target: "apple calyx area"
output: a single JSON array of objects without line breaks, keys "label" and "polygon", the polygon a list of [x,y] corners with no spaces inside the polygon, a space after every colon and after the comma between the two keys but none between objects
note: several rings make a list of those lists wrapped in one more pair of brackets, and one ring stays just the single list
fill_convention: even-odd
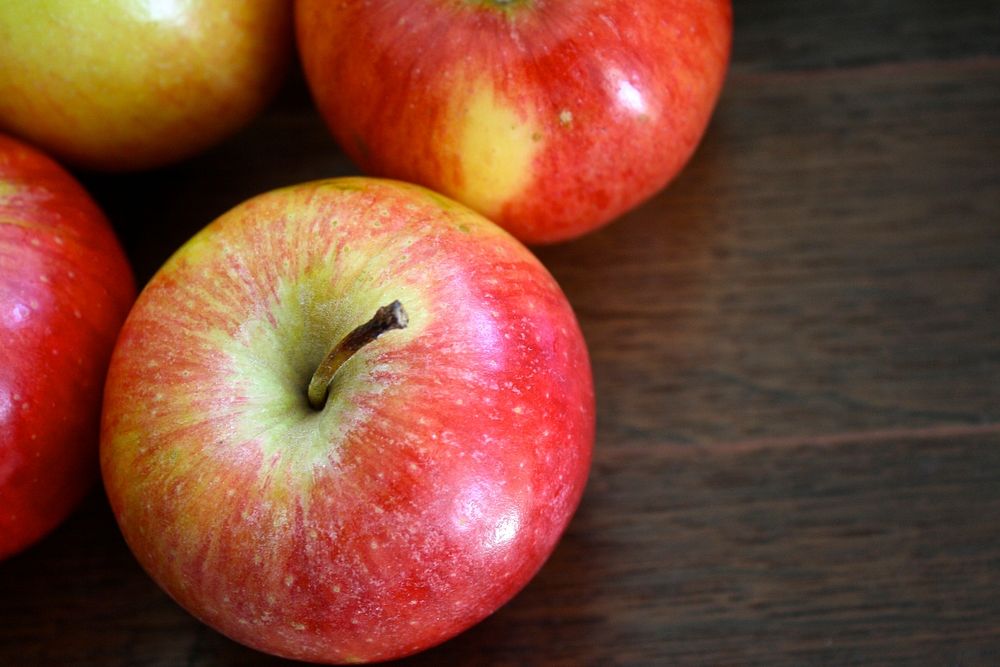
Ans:
[{"label": "apple calyx area", "polygon": [[370,320],[352,330],[329,351],[312,376],[308,388],[308,402],[314,410],[321,410],[326,403],[330,385],[336,373],[347,360],[363,347],[374,341],[383,334],[394,329],[405,329],[408,324],[408,317],[399,300],[395,301],[379,308]]}]

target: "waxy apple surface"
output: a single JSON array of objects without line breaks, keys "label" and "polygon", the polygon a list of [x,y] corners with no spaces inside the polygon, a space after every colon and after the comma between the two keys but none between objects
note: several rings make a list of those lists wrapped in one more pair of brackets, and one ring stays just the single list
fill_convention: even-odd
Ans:
[{"label": "waxy apple surface", "polygon": [[278,88],[291,52],[292,12],[287,0],[3,0],[0,4],[0,128],[24,138],[65,161],[84,167],[106,170],[145,169],[180,160],[208,148],[248,123]]},{"label": "waxy apple surface", "polygon": [[35,149],[0,134],[0,559],[26,547],[56,526],[80,500],[97,476],[99,422],[103,381],[116,336],[135,295],[131,270],[105,217],[80,185],[62,168]]},{"label": "waxy apple surface", "polygon": [[306,75],[317,104],[343,149],[367,172],[424,184],[471,206],[530,244],[562,241],[593,230],[647,199],[670,181],[692,155],[708,123],[722,85],[730,51],[732,24],[730,0],[384,0],[380,2],[298,0],[296,7],[298,43]]},{"label": "waxy apple surface", "polygon": [[[572,310],[555,281],[521,243],[467,208],[416,186],[365,178],[309,183],[268,193],[239,206],[208,226],[173,256],[145,288],[123,329],[109,371],[102,431],[102,466],[107,492],[126,540],[149,573],[179,603],[205,622],[242,643],[283,656],[321,662],[380,660],[413,653],[444,640],[489,615],[525,585],[550,553],[578,504],[587,476],[594,433],[593,389],[587,352]],[[352,356],[335,376],[325,406],[315,411],[306,398],[311,376],[330,347],[392,300],[400,300],[409,316],[407,328],[387,333]]]}]

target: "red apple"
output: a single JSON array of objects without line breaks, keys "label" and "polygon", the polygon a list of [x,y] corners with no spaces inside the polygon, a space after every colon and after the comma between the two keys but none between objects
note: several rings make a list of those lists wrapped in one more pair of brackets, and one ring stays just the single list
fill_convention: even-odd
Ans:
[{"label": "red apple", "polygon": [[292,10],[285,0],[4,0],[0,4],[0,127],[21,136],[65,160],[84,167],[108,170],[128,170],[155,167],[190,156],[225,138],[249,122],[277,89],[291,52]]},{"label": "red apple", "polygon": [[[239,642],[282,656],[320,662],[373,661],[406,655],[440,642],[489,615],[522,588],[549,555],[579,501],[587,476],[594,433],[593,391],[587,351],[572,310],[552,277],[521,243],[463,206],[415,186],[364,178],[312,182],[262,195],[223,215],[177,252],[147,285],[123,328],[109,371],[103,420],[101,460],[108,496],[125,538],[144,567],[174,599],[200,619]],[[403,309],[378,309],[398,299]]]},{"label": "red apple", "polygon": [[80,185],[62,168],[36,150],[0,134],[0,558],[6,557],[39,539],[66,516],[96,478],[102,384],[116,336],[135,295],[131,269],[105,217]]},{"label": "red apple", "polygon": [[614,219],[664,187],[689,159],[705,130],[722,85],[730,51],[732,24],[730,0],[384,0],[380,2],[297,0],[296,8],[298,43],[308,81],[321,112],[344,150],[366,171],[420,183],[451,196],[486,215],[527,243],[549,243],[576,237]]}]

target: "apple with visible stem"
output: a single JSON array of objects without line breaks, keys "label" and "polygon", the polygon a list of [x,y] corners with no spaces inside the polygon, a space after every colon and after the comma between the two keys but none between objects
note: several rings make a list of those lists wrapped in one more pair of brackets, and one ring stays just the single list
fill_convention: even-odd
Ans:
[{"label": "apple with visible stem", "polygon": [[374,661],[403,656],[441,642],[492,613],[525,585],[550,554],[579,502],[587,477],[594,435],[594,397],[587,349],[570,306],[553,278],[522,244],[480,215],[431,191],[397,182],[355,178],[314,182],[270,192],[238,206],[205,228],[168,260],[144,289],[123,328],[109,370],[102,426],[101,464],[109,500],[126,540],[145,569],[175,600],[201,620],[239,642],[276,655],[318,662]]},{"label": "apple with visible stem", "polygon": [[24,138],[71,164],[99,170],[131,170],[155,167],[187,158],[218,142],[247,124],[278,89],[291,54],[292,12],[287,0],[3,0],[0,4],[0,128]]},{"label": "apple with visible stem", "polygon": [[66,171],[36,149],[0,134],[0,559],[20,551],[50,531],[72,510],[98,476],[98,440],[103,380],[117,333],[133,301],[135,288],[130,267],[107,220],[88,194]]},{"label": "apple with visible stem", "polygon": [[296,19],[299,51],[310,88],[323,116],[346,153],[366,172],[421,183],[469,205],[528,243],[551,243],[576,237],[609,222],[656,193],[678,173],[698,145],[720,92],[729,59],[733,18],[729,0],[385,0],[380,2],[296,0]]}]

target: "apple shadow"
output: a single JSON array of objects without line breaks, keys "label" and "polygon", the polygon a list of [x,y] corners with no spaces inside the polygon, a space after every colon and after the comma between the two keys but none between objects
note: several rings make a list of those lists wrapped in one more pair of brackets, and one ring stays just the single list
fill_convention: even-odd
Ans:
[{"label": "apple shadow", "polygon": [[0,665],[73,664],[81,660],[104,665],[152,664],[159,660],[183,657],[187,647],[178,644],[177,638],[193,634],[197,622],[177,607],[142,570],[123,541],[101,488],[93,489],[78,509],[57,529],[34,546],[0,563],[0,621],[6,628],[17,628],[16,640],[0,645]]},{"label": "apple shadow", "polygon": [[75,174],[105,212],[131,260],[139,286],[144,285],[160,266],[188,239],[223,213],[252,197],[277,188],[317,179],[357,174],[358,170],[340,150],[312,103],[300,69],[293,67],[282,89],[266,110],[240,132],[202,153],[178,163],[147,171],[127,173],[107,173],[77,170]]}]

